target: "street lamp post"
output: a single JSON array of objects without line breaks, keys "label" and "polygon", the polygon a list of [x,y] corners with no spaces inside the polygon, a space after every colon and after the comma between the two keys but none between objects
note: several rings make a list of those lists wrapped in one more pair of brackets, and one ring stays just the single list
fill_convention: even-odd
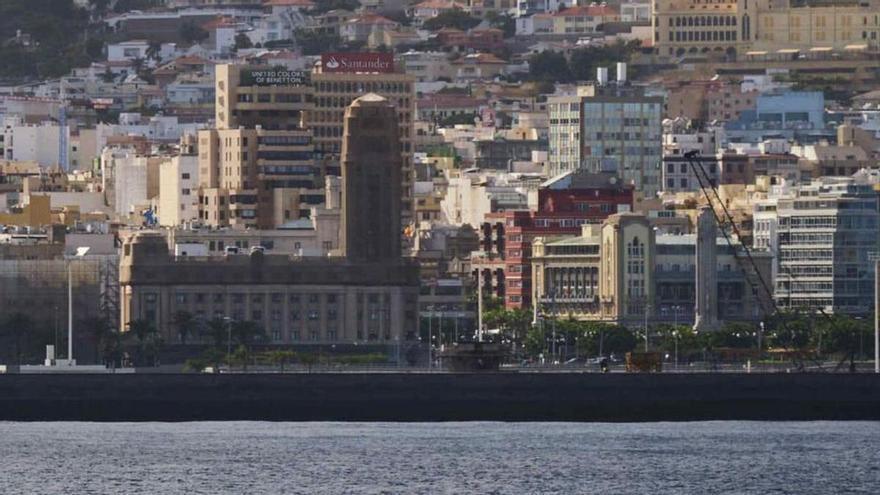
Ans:
[{"label": "street lamp post", "polygon": [[875,373],[880,374],[880,290],[877,289],[880,288],[880,253],[876,252],[869,252],[868,256],[874,263],[875,275],[874,286],[874,306],[875,320],[874,357],[874,365]]},{"label": "street lamp post", "polygon": [[227,365],[231,370],[231,331],[233,319],[229,317],[223,317],[224,321],[226,322],[227,330]]},{"label": "street lamp post", "polygon": [[[432,313],[428,313],[428,362],[427,366],[429,370],[432,368]],[[430,307],[431,311],[433,311],[433,307]]]},{"label": "street lamp post", "polygon": [[674,331],[673,329],[674,345],[674,360],[675,368],[677,371],[679,361],[678,360],[678,339],[679,335],[677,329],[675,329]]},{"label": "street lamp post", "polygon": [[[68,353],[67,358],[69,366],[75,366],[75,361],[73,351],[73,291],[72,258],[69,258],[67,263],[68,279]],[[89,252],[90,248],[88,247],[76,247],[75,257],[80,258],[84,257]]]}]

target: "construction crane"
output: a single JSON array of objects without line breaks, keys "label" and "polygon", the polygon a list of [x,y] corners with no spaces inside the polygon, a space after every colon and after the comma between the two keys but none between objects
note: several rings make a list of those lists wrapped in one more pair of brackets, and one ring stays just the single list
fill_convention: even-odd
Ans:
[{"label": "construction crane", "polygon": [[[752,256],[751,249],[742,242],[742,236],[730,212],[722,200],[716,186],[710,179],[702,163],[697,159],[701,153],[697,150],[685,152],[684,156],[697,180],[708,205],[711,209],[721,232],[727,244],[732,250],[737,263],[748,273],[746,263],[754,271],[761,289],[766,294],[770,307],[766,313],[775,316],[781,316],[780,321],[785,331],[789,334],[789,329],[785,319],[773,296],[773,291],[768,282],[762,274]],[[739,246],[735,245],[715,206],[715,201],[719,205],[727,224],[739,240]],[[756,289],[755,283],[750,277],[746,276],[747,281],[753,290]],[[819,312],[830,321],[831,317],[820,307]],[[782,267],[791,279],[797,278],[786,268]],[[797,360],[796,364],[799,370],[803,370],[803,363]],[[738,254],[741,250],[745,255],[745,260]],[[760,297],[759,301],[764,302]],[[820,369],[821,364],[817,363]]]}]

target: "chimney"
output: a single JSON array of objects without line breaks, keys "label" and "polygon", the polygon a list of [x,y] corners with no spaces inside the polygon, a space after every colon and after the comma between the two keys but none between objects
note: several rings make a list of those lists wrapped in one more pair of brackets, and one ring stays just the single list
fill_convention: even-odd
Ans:
[{"label": "chimney", "polygon": [[597,67],[597,83],[601,86],[607,85],[608,81],[608,67]]}]

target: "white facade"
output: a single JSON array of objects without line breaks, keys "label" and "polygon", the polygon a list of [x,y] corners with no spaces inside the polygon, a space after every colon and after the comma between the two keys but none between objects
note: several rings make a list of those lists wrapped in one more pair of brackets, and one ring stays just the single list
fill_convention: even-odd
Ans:
[{"label": "white facade", "polygon": [[[33,161],[39,163],[41,167],[60,166],[66,170],[68,163],[60,163],[61,128],[57,123],[49,122],[35,125],[23,124],[19,118],[7,118],[4,122],[2,135],[0,135],[0,157],[5,160],[16,161]],[[65,128],[66,138],[69,143],[69,128]]]},{"label": "white facade", "polygon": [[101,155],[102,188],[115,212],[121,216],[127,216],[137,208],[147,204],[147,157],[137,155],[134,149],[113,147],[105,149]]},{"label": "white facade", "polygon": [[651,4],[648,2],[628,2],[620,4],[620,18],[621,22],[630,23],[643,23],[651,21]]},{"label": "white facade", "polygon": [[198,206],[197,202],[199,178],[198,157],[194,155],[185,155],[171,158],[160,165],[159,180],[159,203],[158,212],[160,225],[173,227],[198,218]]},{"label": "white facade", "polygon": [[117,62],[132,61],[136,59],[146,60],[149,47],[149,42],[145,40],[132,40],[119,43],[108,44],[108,62]]}]

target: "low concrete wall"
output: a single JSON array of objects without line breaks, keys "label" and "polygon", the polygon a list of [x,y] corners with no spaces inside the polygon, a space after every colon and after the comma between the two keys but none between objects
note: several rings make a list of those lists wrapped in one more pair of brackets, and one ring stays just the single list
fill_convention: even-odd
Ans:
[{"label": "low concrete wall", "polygon": [[880,420],[880,376],[871,374],[589,374],[571,373],[407,374],[376,374],[194,375],[0,375],[0,420],[174,421],[207,420],[348,421],[668,421],[705,420]]}]

